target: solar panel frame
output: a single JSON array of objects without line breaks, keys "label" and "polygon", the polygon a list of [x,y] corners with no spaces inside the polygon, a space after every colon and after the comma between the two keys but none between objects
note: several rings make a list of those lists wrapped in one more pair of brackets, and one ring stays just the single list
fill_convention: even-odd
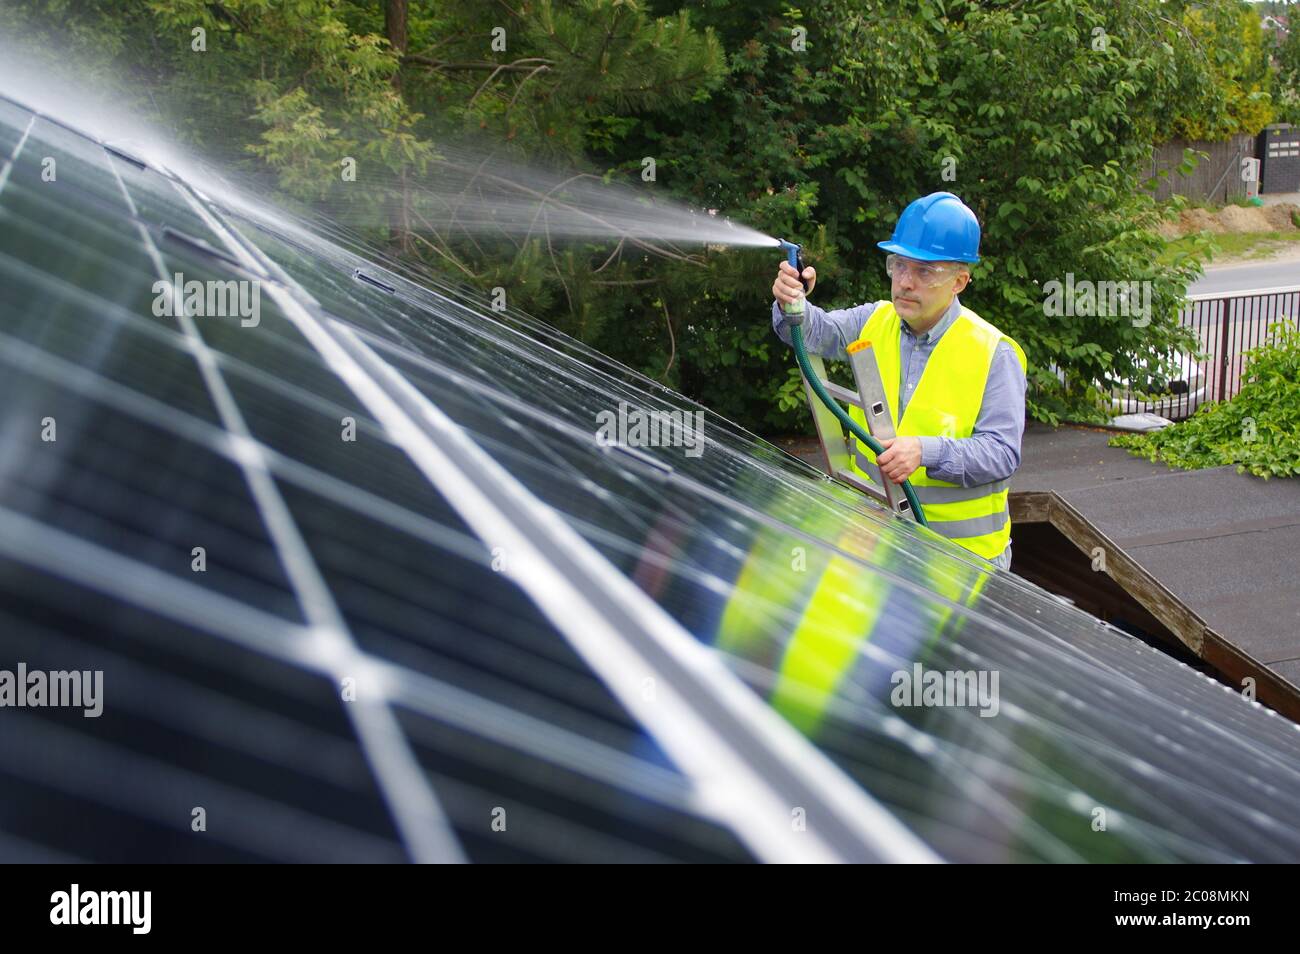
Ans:
[{"label": "solar panel frame", "polygon": [[[305,731],[267,708],[243,707],[202,683],[158,674],[41,622],[39,605],[16,601],[15,578],[50,603],[61,585],[101,611],[185,627],[191,649],[212,636],[315,684],[323,702],[344,672],[364,671],[375,694],[361,712],[341,705],[364,749],[384,814],[346,819],[334,851],[312,855],[309,837],[260,854],[247,830],[212,851],[224,858],[483,860],[929,860],[1286,860],[1300,854],[1300,740],[1293,726],[1020,580],[898,520],[726,421],[711,416],[706,461],[663,451],[598,447],[589,428],[594,411],[626,400],[646,409],[704,409],[517,312],[486,317],[486,303],[450,285],[424,289],[400,262],[354,255],[350,236],[331,227],[332,242],[229,196],[217,204],[184,179],[114,148],[0,98],[0,220],[23,231],[27,260],[0,249],[0,306],[30,317],[36,298],[103,312],[99,338],[77,339],[57,309],[47,327],[11,320],[0,333],[0,358],[24,393],[68,402],[59,420],[130,420],[129,455],[69,460],[70,473],[95,475],[121,504],[127,483],[109,484],[112,465],[150,460],[145,448],[192,448],[176,524],[189,524],[237,478],[244,482],[282,574],[277,601],[255,598],[247,582],[195,585],[85,522],[56,526],[40,508],[58,502],[37,470],[25,498],[0,497],[0,604],[27,655],[67,641],[140,683],[154,677],[175,710],[188,691],[238,725]],[[773,592],[746,591],[742,569],[779,581],[777,552],[810,547],[819,571],[854,604],[856,580],[871,579],[892,625],[856,646],[856,664],[803,735],[793,730],[810,689],[780,671],[807,589],[783,580]],[[881,704],[881,679],[919,658],[939,669],[1000,667],[1018,679],[1004,699],[1008,718],[993,727],[968,710],[893,710]],[[231,321],[181,316],[171,331],[142,318],[142,279],[180,271],[198,278],[258,280],[268,299],[257,335]],[[27,718],[15,746],[29,758],[44,744],[76,757],[42,766],[65,811],[76,764],[109,764],[72,729]],[[26,857],[75,855],[78,842],[37,824],[35,842],[0,810],[0,845]],[[86,267],[71,279],[28,269],[55,223]],[[64,178],[55,198],[42,192],[20,150],[31,140],[52,143]],[[469,822],[485,804],[512,800],[510,814],[529,820],[508,839]],[[749,629],[744,646],[714,644],[719,606],[769,622]],[[497,582],[483,620],[445,608],[478,577]],[[438,624],[502,630],[494,644],[458,644],[455,631],[420,640],[416,628]],[[136,786],[97,790],[121,815],[153,804]],[[425,594],[405,566],[433,558],[449,576]],[[364,454],[325,441],[342,416],[354,418]],[[1097,805],[1109,808],[1115,836],[1098,840],[1086,820]],[[284,822],[296,836],[328,822],[321,813]],[[503,576],[490,561],[500,545],[522,561]],[[188,711],[190,732],[234,741]],[[303,773],[338,771],[300,755],[290,760]],[[808,832],[790,826],[792,807],[816,819]],[[35,780],[9,771],[11,781],[35,799]],[[283,807],[260,803],[251,813],[283,818]],[[147,704],[122,713],[146,726]],[[113,302],[114,274],[130,296]],[[116,193],[90,173],[110,172]],[[199,532],[219,540],[222,520]]]}]

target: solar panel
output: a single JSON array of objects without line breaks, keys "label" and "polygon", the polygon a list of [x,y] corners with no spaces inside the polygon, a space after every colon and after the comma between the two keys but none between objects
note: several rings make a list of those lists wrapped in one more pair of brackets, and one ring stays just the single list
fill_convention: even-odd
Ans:
[{"label": "solar panel", "polygon": [[[1294,725],[1111,627],[886,511],[706,409],[515,311],[496,312],[478,292],[416,274],[345,233],[137,160],[11,101],[0,100],[0,593],[2,668],[103,671],[103,715],[44,707],[0,713],[0,856],[16,859],[372,861],[659,860],[1292,861],[1300,852],[1300,738]],[[602,443],[596,421],[619,408],[706,415],[702,451]],[[155,282],[257,282],[258,315],[155,315]],[[897,704],[899,673],[997,673],[996,714],[973,706]],[[56,159],[57,181],[42,179],[43,158]]]}]

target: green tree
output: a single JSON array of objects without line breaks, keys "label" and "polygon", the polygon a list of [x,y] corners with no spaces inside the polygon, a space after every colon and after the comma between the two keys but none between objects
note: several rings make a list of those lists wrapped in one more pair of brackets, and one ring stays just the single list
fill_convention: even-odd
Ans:
[{"label": "green tree", "polygon": [[1275,112],[1270,93],[1270,55],[1260,24],[1260,15],[1255,5],[1238,0],[1202,0],[1182,10],[1182,23],[1186,31],[1188,54],[1202,58],[1205,68],[1197,94],[1176,105],[1163,132],[1161,139],[1175,136],[1191,140],[1223,140],[1237,134],[1254,135],[1273,120]]},{"label": "green tree", "polygon": [[1292,5],[1290,18],[1291,28],[1275,51],[1272,76],[1273,99],[1276,104],[1278,121],[1300,124],[1300,5]]},{"label": "green tree", "polygon": [[[619,304],[629,262],[623,258],[598,275],[609,247],[575,243],[556,249],[542,240],[488,239],[445,229],[447,209],[420,184],[452,171],[464,173],[460,152],[441,148],[448,143],[561,171],[601,175],[605,170],[587,160],[626,132],[628,110],[668,109],[706,94],[724,78],[724,54],[714,35],[694,28],[688,11],[652,19],[635,0],[523,0],[495,5],[410,5],[404,0],[152,0],[133,6],[102,0],[23,0],[0,10],[0,26],[54,63],[72,63],[79,80],[118,89],[124,101],[162,121],[175,137],[217,163],[270,184],[285,198],[372,242],[389,243],[409,264],[438,274],[447,270],[484,287],[507,286],[513,306],[533,311],[588,341],[625,310]],[[355,160],[356,181],[343,177],[344,160]]]},{"label": "green tree", "polygon": [[[120,85],[126,100],[162,116],[183,140],[250,176],[267,176],[282,195],[394,249],[416,268],[510,290],[510,301],[753,428],[785,430],[809,425],[795,394],[792,358],[767,324],[775,253],[706,247],[667,255],[643,243],[583,243],[452,234],[421,184],[458,160],[452,145],[468,142],[569,175],[586,174],[630,185],[651,197],[676,197],[805,244],[820,273],[817,302],[831,307],[887,297],[878,249],[907,201],[940,188],[955,191],[975,209],[985,227],[984,257],[963,300],[1019,339],[1031,357],[1031,412],[1040,417],[1098,415],[1097,381],[1163,375],[1161,359],[1190,341],[1175,328],[1178,299],[1199,267],[1191,256],[1160,264],[1159,212],[1141,180],[1153,141],[1214,98],[1224,72],[1185,22],[1186,4],[1148,0],[902,0],[812,0],[797,7],[785,0],[534,0],[434,7],[395,0],[154,0],[129,6],[98,0],[11,0],[0,12],[5,33],[56,40],[78,68]],[[1071,273],[1079,281],[1150,281],[1155,291],[1148,325],[1121,316],[1051,317],[1043,306],[1043,285]],[[346,155],[359,159],[358,181],[344,187],[338,167]],[[190,48],[195,27],[206,30],[207,54]],[[639,176],[645,156],[658,162],[655,182]]]}]

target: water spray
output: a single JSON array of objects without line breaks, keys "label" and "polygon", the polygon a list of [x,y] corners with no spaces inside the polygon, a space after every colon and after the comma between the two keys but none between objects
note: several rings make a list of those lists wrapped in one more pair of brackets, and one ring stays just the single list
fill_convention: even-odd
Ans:
[{"label": "water spray", "polygon": [[[868,433],[865,428],[852,419],[824,388],[819,377],[810,366],[801,328],[806,309],[805,298],[802,296],[794,302],[781,306],[791,333],[791,339],[797,362],[805,379],[820,400],[855,437],[877,455],[882,454],[885,448]],[[778,243],[787,253],[787,260],[796,270],[797,276],[806,290],[807,284],[803,276],[804,266],[800,245],[779,238]],[[910,482],[905,479],[900,486],[910,505],[917,523],[928,526],[923,509]]]}]

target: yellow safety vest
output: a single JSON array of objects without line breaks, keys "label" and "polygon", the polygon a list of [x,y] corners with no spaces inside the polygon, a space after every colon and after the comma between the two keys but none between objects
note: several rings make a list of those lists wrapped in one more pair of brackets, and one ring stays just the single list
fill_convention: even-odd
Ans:
[{"label": "yellow safety vest", "polygon": [[[900,360],[901,320],[891,302],[883,302],[874,309],[857,340],[872,346],[897,436],[943,436],[962,439],[972,435],[982,403],[988,374],[999,341],[1011,343],[1023,370],[1027,369],[1025,354],[1017,342],[964,306],[934,348],[900,423],[897,413],[901,371]],[[1007,549],[1011,526],[1008,502],[1009,479],[967,488],[929,477],[922,466],[909,477],[931,529],[990,561]],[[852,465],[857,473],[880,487],[884,479],[875,462],[875,454],[856,442]],[[852,405],[849,413],[866,429],[862,410]]]}]

